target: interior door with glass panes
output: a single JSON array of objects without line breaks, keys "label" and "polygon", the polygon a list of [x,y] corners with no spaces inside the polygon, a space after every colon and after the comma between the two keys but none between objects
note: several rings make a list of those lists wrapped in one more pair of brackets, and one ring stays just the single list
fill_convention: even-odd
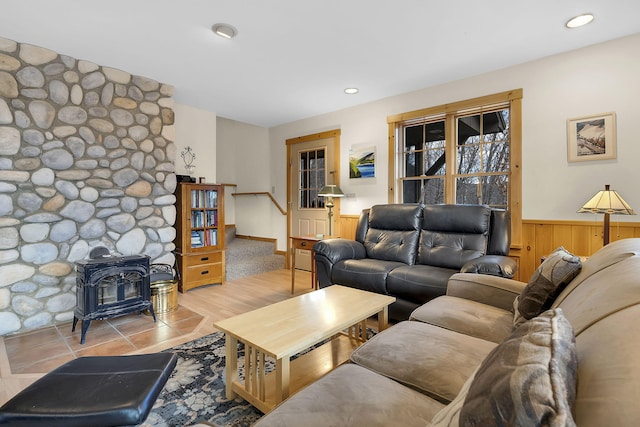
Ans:
[{"label": "interior door with glass panes", "polygon": [[[333,153],[334,137],[298,143],[292,146],[291,155],[291,215],[292,219],[291,236],[306,236],[319,234],[326,235],[328,231],[328,217],[324,197],[319,197],[318,193],[324,184],[334,184],[333,168],[334,162]],[[295,263],[296,269],[311,271],[311,251],[303,250],[297,250]]]}]

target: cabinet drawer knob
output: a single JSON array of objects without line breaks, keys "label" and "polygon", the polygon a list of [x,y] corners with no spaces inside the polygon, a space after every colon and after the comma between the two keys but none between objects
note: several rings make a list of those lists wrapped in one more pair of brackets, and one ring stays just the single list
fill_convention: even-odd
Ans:
[{"label": "cabinet drawer knob", "polygon": [[306,246],[307,244],[307,242],[301,242],[301,246]]},{"label": "cabinet drawer knob", "polygon": [[202,256],[201,261],[205,261],[209,260],[209,257],[203,257]]},{"label": "cabinet drawer knob", "polygon": [[207,270],[204,271],[203,272],[202,270],[201,275],[205,275],[209,273],[209,271]]}]

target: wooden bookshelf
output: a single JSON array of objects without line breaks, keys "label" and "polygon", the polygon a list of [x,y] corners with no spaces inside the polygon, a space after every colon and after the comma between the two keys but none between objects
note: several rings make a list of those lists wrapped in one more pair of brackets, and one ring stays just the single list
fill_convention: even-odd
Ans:
[{"label": "wooden bookshelf", "polygon": [[225,233],[224,218],[224,186],[211,184],[179,183],[176,192],[176,207],[177,211],[176,226],[176,257],[181,276],[179,287],[180,293],[196,287],[210,284],[223,283],[225,279],[225,268],[224,237]]}]

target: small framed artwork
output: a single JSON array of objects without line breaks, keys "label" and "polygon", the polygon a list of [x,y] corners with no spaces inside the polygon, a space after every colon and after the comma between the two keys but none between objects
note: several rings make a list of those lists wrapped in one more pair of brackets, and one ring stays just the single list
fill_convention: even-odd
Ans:
[{"label": "small framed artwork", "polygon": [[349,152],[349,179],[366,178],[371,178],[375,177],[375,169],[376,147],[372,145],[362,144],[351,145]]},{"label": "small framed artwork", "polygon": [[615,113],[611,112],[595,115],[570,119],[567,120],[567,136],[568,162],[574,162],[599,160],[616,159],[616,132]]}]

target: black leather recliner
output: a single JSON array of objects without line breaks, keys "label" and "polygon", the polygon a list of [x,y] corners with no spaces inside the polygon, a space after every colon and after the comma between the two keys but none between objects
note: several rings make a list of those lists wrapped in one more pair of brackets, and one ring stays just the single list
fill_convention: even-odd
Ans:
[{"label": "black leather recliner", "polygon": [[480,273],[512,278],[518,265],[508,255],[510,244],[510,214],[506,211],[493,209],[484,205],[437,205],[391,204],[387,205],[377,205],[363,211],[359,219],[355,240],[339,239],[322,240],[314,245],[317,277],[321,288],[335,284],[396,296],[396,302],[389,307],[389,317],[397,321],[406,320],[414,309],[437,296],[445,295],[448,278],[456,272]]}]

